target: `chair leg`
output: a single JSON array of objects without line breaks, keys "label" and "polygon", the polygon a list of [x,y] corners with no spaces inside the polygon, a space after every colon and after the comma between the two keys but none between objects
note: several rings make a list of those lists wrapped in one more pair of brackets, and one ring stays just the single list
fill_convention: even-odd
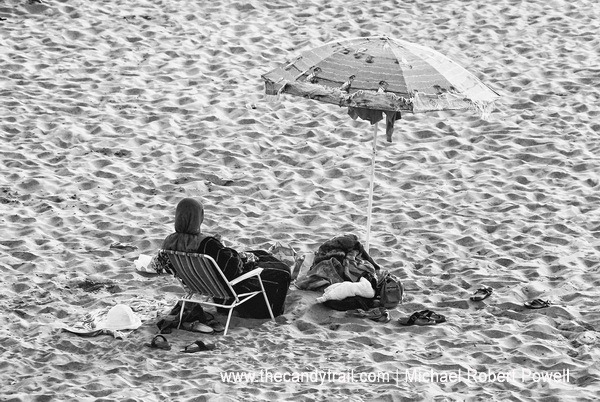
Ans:
[{"label": "chair leg", "polygon": [[182,302],[180,313],[179,321],[178,326],[177,328],[179,329],[182,323],[182,319],[185,306],[185,301],[183,300],[181,300]]},{"label": "chair leg", "polygon": [[231,317],[233,312],[233,308],[229,308],[229,311],[227,320],[224,331],[223,336],[225,336],[227,334],[230,322]]},{"label": "chair leg", "polygon": [[259,281],[262,291],[263,296],[269,312],[272,321],[275,321],[274,315],[273,315],[269,300],[268,299],[266,292],[263,285],[262,281],[259,276]]}]

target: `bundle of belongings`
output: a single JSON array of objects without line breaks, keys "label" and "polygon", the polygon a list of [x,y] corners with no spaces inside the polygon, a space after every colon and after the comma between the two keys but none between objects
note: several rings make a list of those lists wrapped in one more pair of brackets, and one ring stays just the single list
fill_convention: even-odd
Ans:
[{"label": "bundle of belongings", "polygon": [[307,290],[324,291],[323,295],[316,300],[333,309],[343,311],[359,309],[366,310],[378,307],[394,308],[402,301],[403,293],[403,287],[398,278],[383,269],[372,259],[354,234],[348,234],[335,237],[322,244],[315,254],[313,264],[304,277],[297,279],[296,286],[300,289]]}]

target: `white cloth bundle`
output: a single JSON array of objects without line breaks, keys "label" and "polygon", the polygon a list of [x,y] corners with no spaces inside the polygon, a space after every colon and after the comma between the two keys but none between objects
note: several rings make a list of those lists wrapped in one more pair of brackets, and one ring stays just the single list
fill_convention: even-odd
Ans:
[{"label": "white cloth bundle", "polygon": [[360,296],[368,298],[372,298],[375,296],[375,292],[371,284],[366,278],[362,277],[358,282],[352,282],[346,281],[330,285],[324,290],[324,294],[316,299],[317,303],[322,303],[328,300],[342,300],[348,297],[355,296]]}]

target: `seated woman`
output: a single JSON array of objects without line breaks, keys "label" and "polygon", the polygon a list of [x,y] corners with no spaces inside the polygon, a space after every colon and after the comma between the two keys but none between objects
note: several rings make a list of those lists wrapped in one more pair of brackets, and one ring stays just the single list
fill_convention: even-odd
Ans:
[{"label": "seated woman", "polygon": [[[272,256],[264,252],[258,252],[258,262],[245,264],[244,260],[236,250],[224,246],[216,237],[201,233],[201,227],[204,217],[204,209],[202,203],[190,198],[185,198],[178,203],[175,215],[175,232],[166,237],[161,249],[205,254],[214,258],[228,280],[232,280],[257,266],[263,267],[263,271],[260,275],[274,315],[277,316],[283,313],[285,300],[291,279],[289,267]],[[263,298],[255,297],[235,309],[242,315],[253,318],[268,318],[269,314]],[[260,290],[260,285],[257,279],[250,279],[239,284],[234,287],[237,292],[247,292]],[[159,253],[159,265],[168,273],[174,273],[166,256]]]},{"label": "seated woman", "polygon": [[[231,280],[239,276],[243,273],[243,263],[238,253],[233,249],[226,247],[215,237],[201,233],[201,227],[204,217],[204,209],[202,204],[195,200],[190,198],[185,198],[179,202],[176,209],[175,218],[175,232],[166,237],[162,245],[162,249],[194,253],[207,254],[214,258],[228,280]],[[169,264],[163,264],[166,270],[169,270]]]}]

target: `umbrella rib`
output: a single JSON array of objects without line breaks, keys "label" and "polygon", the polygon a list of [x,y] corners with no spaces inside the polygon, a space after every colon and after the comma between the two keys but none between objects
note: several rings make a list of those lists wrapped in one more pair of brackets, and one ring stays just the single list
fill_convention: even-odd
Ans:
[{"label": "umbrella rib", "polygon": [[[396,44],[391,42],[389,38],[386,38],[386,43],[390,48],[396,60],[399,64],[397,65],[401,66],[402,64],[402,57],[398,55],[394,45],[399,46]],[[411,91],[410,90],[406,81],[402,76],[402,80],[407,93]]]}]

